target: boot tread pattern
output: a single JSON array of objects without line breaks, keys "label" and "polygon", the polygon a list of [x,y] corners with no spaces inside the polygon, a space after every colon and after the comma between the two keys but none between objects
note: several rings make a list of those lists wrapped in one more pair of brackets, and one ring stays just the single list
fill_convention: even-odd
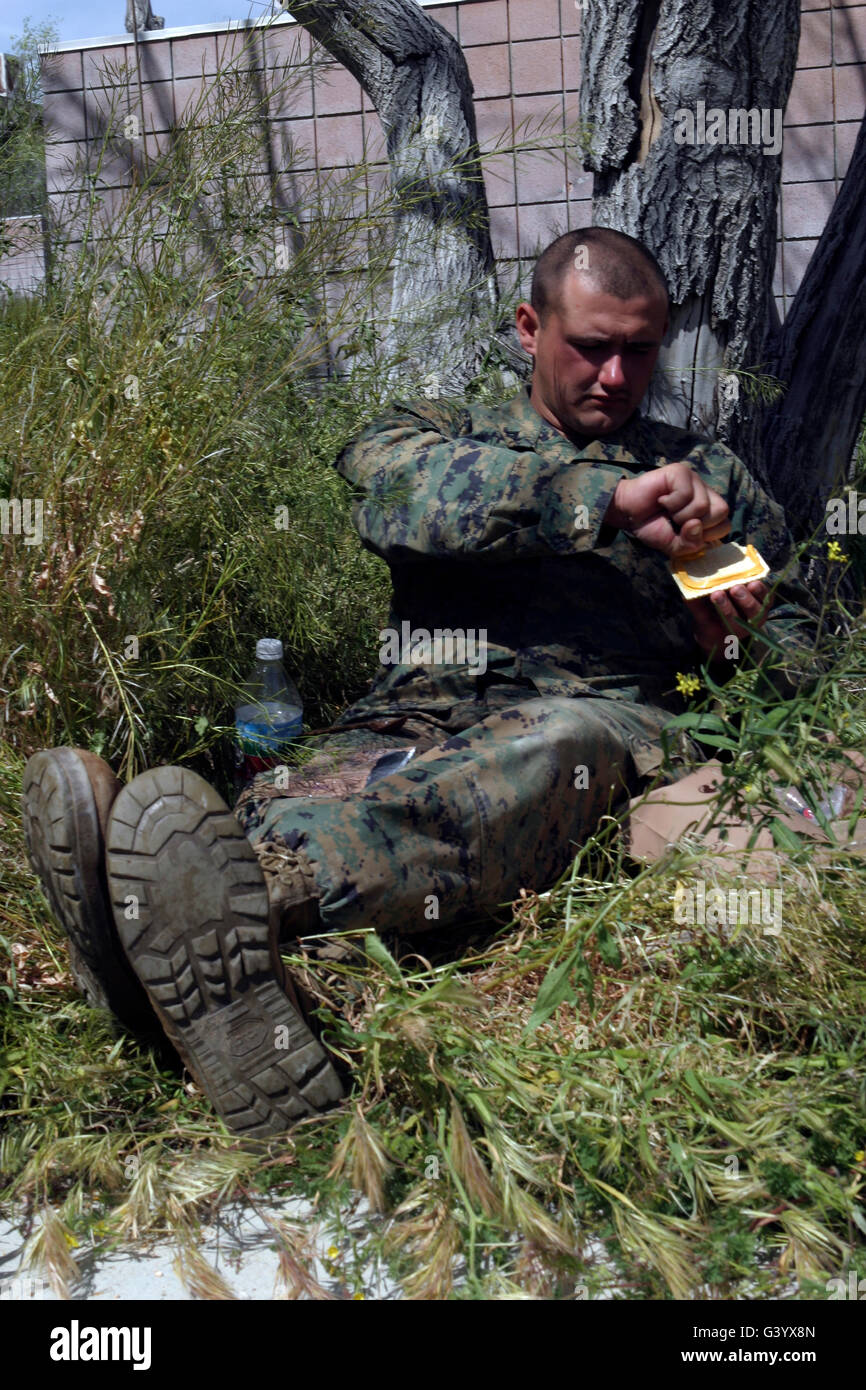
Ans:
[{"label": "boot tread pattern", "polygon": [[[317,1112],[342,1097],[342,1086],[325,1050],[279,986],[272,951],[267,890],[258,860],[234,816],[207,782],[185,769],[161,768],[141,775],[125,788],[112,807],[108,833],[108,875],[117,926],[132,965],[145,988],[171,1040],[230,1128],[255,1137],[284,1132],[294,1120]],[[124,907],[131,894],[137,903],[137,917],[127,918]]]}]

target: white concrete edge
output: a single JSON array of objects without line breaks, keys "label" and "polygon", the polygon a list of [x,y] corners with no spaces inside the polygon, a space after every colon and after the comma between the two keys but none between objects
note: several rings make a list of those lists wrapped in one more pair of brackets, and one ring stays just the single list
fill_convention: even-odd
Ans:
[{"label": "white concrete edge", "polygon": [[[138,44],[158,42],[168,39],[228,32],[297,23],[293,16],[286,14],[264,16],[257,19],[234,20],[200,25],[180,26],[158,30],[139,32]],[[132,33],[125,33],[82,40],[69,40],[38,46],[38,52],[42,55],[66,52],[85,51],[90,49],[133,44],[134,40]],[[456,4],[473,3],[475,0],[415,0],[423,8],[442,8]]]}]

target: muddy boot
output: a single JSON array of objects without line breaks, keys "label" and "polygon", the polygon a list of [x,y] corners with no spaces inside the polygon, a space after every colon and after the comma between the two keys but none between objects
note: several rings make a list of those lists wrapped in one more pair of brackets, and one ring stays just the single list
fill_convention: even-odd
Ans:
[{"label": "muddy boot", "polygon": [[298,1003],[288,997],[264,875],[256,855],[230,809],[204,779],[184,768],[164,767],[146,771],[123,788],[111,807],[106,838],[106,867],[115,919],[126,953],[172,1043],[227,1125],[244,1136],[261,1137],[284,1132],[295,1120],[328,1108],[342,1097],[343,1087],[328,1055],[307,1024]]},{"label": "muddy boot", "polygon": [[104,839],[109,810],[122,786],[106,762],[86,750],[64,747],[36,752],[25,766],[22,789],[22,818],[29,859],[39,877],[53,914],[68,936],[71,971],[78,988],[92,1006],[110,1011],[127,1027],[140,1033],[161,1034],[162,1030],[142,986],[128,962],[118,936],[109,899],[104,860]]}]

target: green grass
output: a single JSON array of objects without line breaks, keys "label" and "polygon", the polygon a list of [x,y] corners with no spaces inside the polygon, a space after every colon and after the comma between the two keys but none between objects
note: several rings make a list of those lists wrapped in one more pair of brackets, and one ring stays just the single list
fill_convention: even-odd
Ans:
[{"label": "green grass", "polygon": [[[0,967],[6,955],[0,1158],[4,1201],[33,1222],[28,1255],[61,1286],[75,1275],[75,1248],[171,1234],[189,1287],[210,1298],[227,1293],[195,1248],[198,1225],[225,1201],[312,1197],[340,1240],[333,1266],[351,1296],[362,1260],[384,1260],[409,1297],[571,1297],[581,1287],[626,1298],[826,1296],[826,1281],[863,1262],[866,1164],[866,989],[863,909],[866,862],[839,848],[820,864],[807,843],[780,852],[785,922],[778,938],[746,924],[729,933],[674,923],[676,882],[703,875],[710,882],[728,882],[696,843],[684,843],[669,860],[640,869],[624,860],[617,822],[605,823],[550,894],[528,894],[456,942],[447,932],[402,942],[369,942],[359,962],[326,965],[306,956],[288,957],[317,997],[331,1044],[353,1067],[353,1091],[342,1107],[252,1151],[226,1132],[200,1093],[165,1061],[83,1005],[66,975],[63,943],[23,857],[16,809],[22,759],[11,755],[0,764],[0,800],[10,877],[0,916]],[[850,730],[863,746],[866,631],[861,623],[821,686],[810,718],[804,701],[761,710],[771,732],[763,743],[744,717],[752,696],[747,672],[723,692],[731,727],[744,735],[724,765],[728,798],[770,776],[781,726],[801,767],[833,731]],[[285,1284],[298,1295],[322,1296],[311,1272],[308,1229],[271,1218]],[[347,1224],[358,1193],[366,1196],[372,1213],[360,1243]]]},{"label": "green grass", "polygon": [[[710,928],[695,928],[687,942],[672,920],[676,876],[701,873],[700,859],[627,871],[608,827],[549,896],[525,896],[497,929],[454,948],[444,938],[389,945],[405,958],[397,969],[384,958],[328,967],[294,956],[320,1001],[332,1043],[354,1066],[354,1091],[343,1107],[252,1153],[226,1133],[194,1086],[78,1000],[63,973],[63,946],[18,851],[2,921],[5,940],[26,946],[11,999],[3,1007],[3,1198],[28,1210],[36,1233],[31,1252],[58,1279],[73,1277],[74,1244],[104,1245],[168,1233],[194,1254],[196,1224],[230,1198],[318,1196],[318,1214],[343,1230],[353,1193],[364,1193],[373,1212],[363,1253],[387,1260],[410,1297],[452,1296],[455,1264],[462,1260],[461,1296],[569,1296],[580,1285],[629,1297],[773,1297],[797,1287],[803,1296],[822,1296],[824,1281],[862,1259],[866,1165],[863,867],[839,853],[836,864],[816,871],[806,851],[786,858],[784,931],[777,939],[745,925],[732,941]],[[576,952],[565,997],[536,1028],[539,990],[552,964]],[[299,1230],[276,1236],[297,1284]],[[14,770],[5,773],[2,816],[14,821]],[[606,876],[585,861],[608,856]],[[58,1213],[41,1227],[49,1203]]]},{"label": "green grass", "polygon": [[[673,922],[677,880],[718,875],[697,844],[642,872],[624,860],[618,825],[608,821],[549,895],[526,894],[471,932],[366,944],[373,955],[349,965],[292,957],[318,1000],[331,1044],[352,1067],[353,1091],[341,1107],[256,1150],[242,1147],[173,1064],[86,1007],[71,985],[64,942],[24,856],[19,807],[21,771],[32,750],[61,742],[93,747],[127,777],[157,761],[185,761],[226,788],[225,729],[257,635],[281,636],[312,727],[324,724],[367,687],[388,605],[388,570],[360,547],[334,457],[386,399],[389,363],[367,287],[352,273],[351,234],[333,207],[353,195],[349,175],[315,201],[306,240],[261,292],[251,272],[270,224],[255,189],[230,193],[235,242],[216,266],[204,257],[198,193],[231,160],[245,168],[244,124],[178,139],[173,160],[133,188],[116,236],[137,239],[142,255],[119,270],[118,246],[89,244],[80,261],[57,258],[45,297],[0,311],[0,495],[45,499],[45,544],[5,538],[0,682],[5,718],[0,746],[0,1201],[29,1224],[28,1259],[63,1289],[76,1277],[75,1251],[172,1235],[189,1288],[205,1297],[227,1292],[196,1249],[197,1228],[221,1204],[308,1195],[338,1234],[337,1268],[352,1295],[364,1257],[385,1260],[409,1297],[573,1297],[580,1286],[625,1297],[826,1297],[826,1279],[865,1265],[866,1110],[865,862],[839,849],[825,864],[794,840],[783,847],[784,929],[778,938],[744,925],[733,936]],[[830,647],[831,667],[813,692],[785,705],[758,691],[749,671],[700,697],[689,725],[724,757],[724,803],[760,815],[781,757],[818,784],[830,735],[847,747],[866,747],[866,632],[860,619]],[[311,1229],[272,1216],[282,1276],[294,1296],[322,1296],[311,1270]],[[326,272],[346,264],[346,322],[359,326],[339,378],[321,309]],[[184,195],[155,263],[147,230],[169,186]],[[504,387],[493,364],[470,390],[495,401]],[[347,1221],[360,1194],[372,1209],[362,1239]],[[827,594],[824,629],[835,630],[839,611]]]}]

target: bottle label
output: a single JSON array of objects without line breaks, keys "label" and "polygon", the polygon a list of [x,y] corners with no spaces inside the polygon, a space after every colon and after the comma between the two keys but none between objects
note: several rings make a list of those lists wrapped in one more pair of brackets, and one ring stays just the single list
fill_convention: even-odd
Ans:
[{"label": "bottle label", "polygon": [[303,731],[303,718],[300,712],[296,719],[275,725],[271,723],[261,724],[240,720],[236,724],[236,738],[238,746],[244,753],[257,754],[275,753],[286,743],[301,736]]},{"label": "bottle label", "polygon": [[234,755],[235,769],[234,786],[237,796],[256,775],[279,766],[282,761],[280,750],[287,743],[302,736],[303,728],[302,712],[294,720],[276,723],[258,724],[252,721],[238,720],[235,725]]}]

